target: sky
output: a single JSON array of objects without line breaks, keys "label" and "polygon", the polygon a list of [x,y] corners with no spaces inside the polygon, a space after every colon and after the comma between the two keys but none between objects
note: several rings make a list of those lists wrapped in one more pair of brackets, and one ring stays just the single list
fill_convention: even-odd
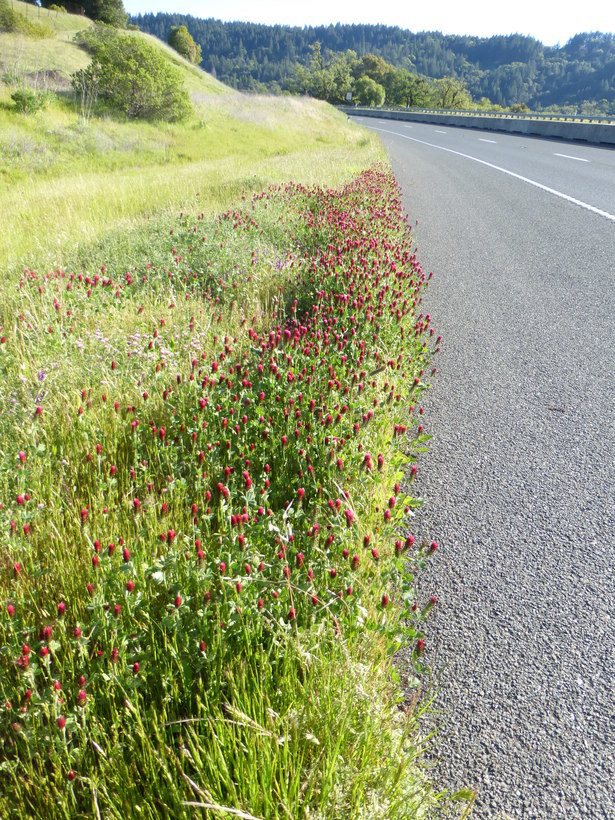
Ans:
[{"label": "sky", "polygon": [[397,26],[414,31],[440,31],[445,34],[466,34],[484,37],[517,33],[533,36],[545,45],[564,45],[574,34],[590,31],[615,32],[615,2],[608,0],[519,0],[510,1],[451,0],[383,0],[367,3],[356,0],[266,0],[124,0],[124,7],[129,14],[165,12],[187,14],[203,18],[298,26],[343,23],[364,23]]}]

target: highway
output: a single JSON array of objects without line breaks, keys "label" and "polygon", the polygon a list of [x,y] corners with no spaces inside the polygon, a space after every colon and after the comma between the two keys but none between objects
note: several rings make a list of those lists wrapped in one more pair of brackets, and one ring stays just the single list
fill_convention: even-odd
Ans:
[{"label": "highway", "polygon": [[451,790],[469,785],[479,793],[474,816],[505,818],[614,818],[615,808],[615,149],[434,125],[356,118],[356,123],[377,131],[390,156],[423,267],[435,274],[423,301],[443,342],[432,389],[425,401],[426,431],[434,434],[430,452],[422,460],[414,490],[426,500],[415,521],[415,535],[438,541],[440,547],[420,581],[422,595],[439,597],[426,628],[426,655],[440,686],[434,708],[442,715],[434,776]]}]

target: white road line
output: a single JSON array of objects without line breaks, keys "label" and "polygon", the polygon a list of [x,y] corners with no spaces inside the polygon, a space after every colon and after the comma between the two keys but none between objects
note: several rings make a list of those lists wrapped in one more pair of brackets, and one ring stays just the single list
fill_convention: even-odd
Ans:
[{"label": "white road line", "polygon": [[577,205],[587,210],[597,214],[615,222],[615,215],[602,210],[582,201],[528,178],[514,172],[481,159],[440,145],[431,143],[386,129],[374,129],[405,139],[412,141],[450,153],[479,163],[517,179],[540,189],[555,196]]},{"label": "white road line", "polygon": [[404,125],[404,127],[408,129],[412,129],[414,127],[411,125],[406,125],[408,124]]},{"label": "white road line", "polygon": [[584,158],[558,153],[554,153],[554,156],[556,156],[573,160],[584,162],[590,162],[590,160]]},{"label": "white road line", "polygon": [[489,139],[479,138],[479,141],[487,143],[490,143],[497,144],[497,141]]},{"label": "white road line", "polygon": [[435,129],[435,132],[438,133],[442,134],[446,134],[446,131],[442,130]]}]

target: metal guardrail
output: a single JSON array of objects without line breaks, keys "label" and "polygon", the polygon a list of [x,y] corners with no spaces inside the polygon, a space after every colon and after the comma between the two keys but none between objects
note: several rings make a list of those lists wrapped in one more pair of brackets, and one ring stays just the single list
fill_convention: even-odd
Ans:
[{"label": "metal guardrail", "polygon": [[512,133],[558,139],[586,142],[597,145],[615,146],[615,118],[571,116],[513,114],[509,112],[486,112],[456,109],[451,110],[435,109],[339,106],[340,110],[347,114],[360,115],[367,117],[435,124],[453,127],[472,128],[486,131]]},{"label": "metal guardrail", "polygon": [[[515,120],[531,120],[547,122],[551,121],[560,122],[595,123],[600,124],[615,125],[615,116],[610,117],[598,117],[583,115],[546,114],[486,111],[475,109],[451,109],[383,106],[377,107],[354,106],[355,111],[405,112],[415,114],[433,114],[447,116],[474,117],[484,117],[496,119]],[[351,106],[341,106],[347,108]]]}]

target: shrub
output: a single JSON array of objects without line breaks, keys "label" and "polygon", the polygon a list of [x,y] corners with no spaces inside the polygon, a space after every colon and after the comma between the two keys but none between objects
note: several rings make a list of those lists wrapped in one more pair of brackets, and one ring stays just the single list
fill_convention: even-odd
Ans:
[{"label": "shrub", "polygon": [[84,29],[76,33],[74,37],[74,42],[80,47],[90,54],[94,55],[102,51],[107,43],[111,43],[118,36],[118,32],[111,27],[101,24],[97,24],[94,28]]},{"label": "shrub", "polygon": [[22,113],[28,114],[33,113],[45,107],[48,101],[48,95],[41,92],[37,92],[30,88],[23,86],[10,95],[15,105],[16,110]]},{"label": "shrub", "polygon": [[14,32],[17,28],[17,15],[9,5],[7,0],[0,0],[0,32]]},{"label": "shrub", "polygon": [[78,41],[94,56],[89,67],[72,74],[73,87],[81,92],[84,86],[97,89],[99,95],[130,118],[144,118],[176,121],[188,115],[192,111],[188,94],[183,86],[180,72],[170,64],[164,54],[138,37],[130,35],[120,35],[109,29],[100,27],[92,34],[81,37]]},{"label": "shrub", "polygon": [[363,75],[356,80],[355,89],[357,97],[361,104],[371,106],[380,106],[384,104],[385,98],[385,91],[382,85],[378,84],[371,78],[365,75]]},{"label": "shrub", "polygon": [[169,45],[180,54],[194,64],[199,64],[201,61],[201,46],[196,44],[193,38],[185,25],[172,27],[168,38]]}]

